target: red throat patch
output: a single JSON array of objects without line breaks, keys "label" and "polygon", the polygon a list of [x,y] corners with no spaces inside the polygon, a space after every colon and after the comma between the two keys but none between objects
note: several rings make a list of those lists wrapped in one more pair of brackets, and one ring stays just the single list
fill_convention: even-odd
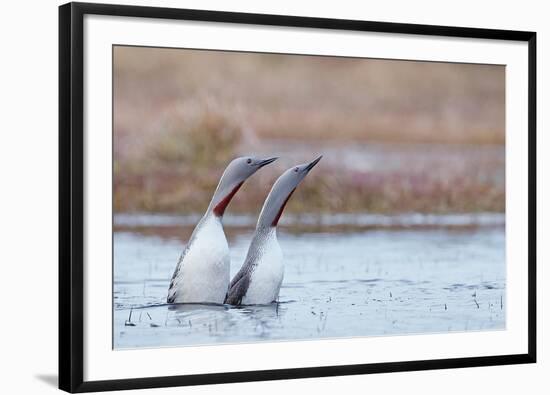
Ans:
[{"label": "red throat patch", "polygon": [[294,192],[296,188],[294,188],[287,197],[278,212],[271,225],[271,226],[275,227],[278,223],[284,209],[288,201]]},{"label": "red throat patch", "polygon": [[224,213],[227,206],[244,182],[244,181],[240,183],[235,187],[235,188],[214,207],[213,212],[217,217],[221,217]]}]

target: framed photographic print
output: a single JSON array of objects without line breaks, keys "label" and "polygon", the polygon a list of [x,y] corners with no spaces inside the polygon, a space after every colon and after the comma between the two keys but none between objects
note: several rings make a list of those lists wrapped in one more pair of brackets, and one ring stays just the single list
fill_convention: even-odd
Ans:
[{"label": "framed photographic print", "polygon": [[535,181],[536,33],[528,32],[100,4],[70,3],[59,8],[60,257],[59,266],[59,386],[68,392],[79,392],[527,363],[536,361],[536,186]]}]

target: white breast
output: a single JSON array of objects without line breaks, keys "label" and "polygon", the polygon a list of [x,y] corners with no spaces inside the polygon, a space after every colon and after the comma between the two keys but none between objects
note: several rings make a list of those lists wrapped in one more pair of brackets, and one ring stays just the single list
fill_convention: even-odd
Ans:
[{"label": "white breast", "polygon": [[256,266],[251,275],[250,283],[247,291],[242,301],[243,304],[269,304],[277,299],[284,276],[284,270],[283,255],[277,239],[275,228],[264,241],[262,246],[257,246],[261,251]]},{"label": "white breast", "polygon": [[175,303],[223,303],[229,285],[230,267],[230,261],[228,244],[219,218],[212,216],[205,220],[197,230],[195,237],[186,254],[181,264],[179,272],[175,282],[177,289]]}]

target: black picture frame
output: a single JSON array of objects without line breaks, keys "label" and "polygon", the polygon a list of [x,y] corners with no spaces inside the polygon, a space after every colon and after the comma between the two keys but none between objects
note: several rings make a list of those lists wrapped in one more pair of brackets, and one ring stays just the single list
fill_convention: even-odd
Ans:
[{"label": "black picture frame", "polygon": [[[348,20],[166,8],[86,3],[69,3],[59,7],[59,388],[69,392],[84,392],[255,381],[392,372],[530,363],[536,362],[536,32],[486,29]],[[456,37],[482,39],[521,41],[528,43],[528,247],[528,352],[524,354],[505,355],[336,366],[207,374],[140,378],[100,381],[84,381],[83,320],[83,287],[84,283],[83,262],[84,210],[83,179],[84,175],[83,160],[84,145],[83,122],[83,17],[87,14],[214,22],[221,22],[288,27],[298,27]]]}]

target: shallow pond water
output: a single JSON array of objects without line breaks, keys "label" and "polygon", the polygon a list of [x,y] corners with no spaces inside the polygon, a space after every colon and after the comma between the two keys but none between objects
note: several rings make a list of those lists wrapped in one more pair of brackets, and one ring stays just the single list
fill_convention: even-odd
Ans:
[{"label": "shallow pond water", "polygon": [[[504,330],[506,312],[504,227],[493,222],[485,226],[449,228],[445,227],[381,229],[329,232],[304,232],[297,235],[280,230],[279,240],[285,256],[285,276],[278,304],[238,307],[207,305],[164,305],[167,289],[176,261],[184,246],[183,239],[156,235],[152,232],[116,231],[114,237],[114,317],[113,340],[115,348],[126,348],[327,338],[341,337],[397,335],[457,331]],[[247,228],[231,234],[229,241],[232,261],[231,274],[235,274],[244,259],[252,231]]]}]

